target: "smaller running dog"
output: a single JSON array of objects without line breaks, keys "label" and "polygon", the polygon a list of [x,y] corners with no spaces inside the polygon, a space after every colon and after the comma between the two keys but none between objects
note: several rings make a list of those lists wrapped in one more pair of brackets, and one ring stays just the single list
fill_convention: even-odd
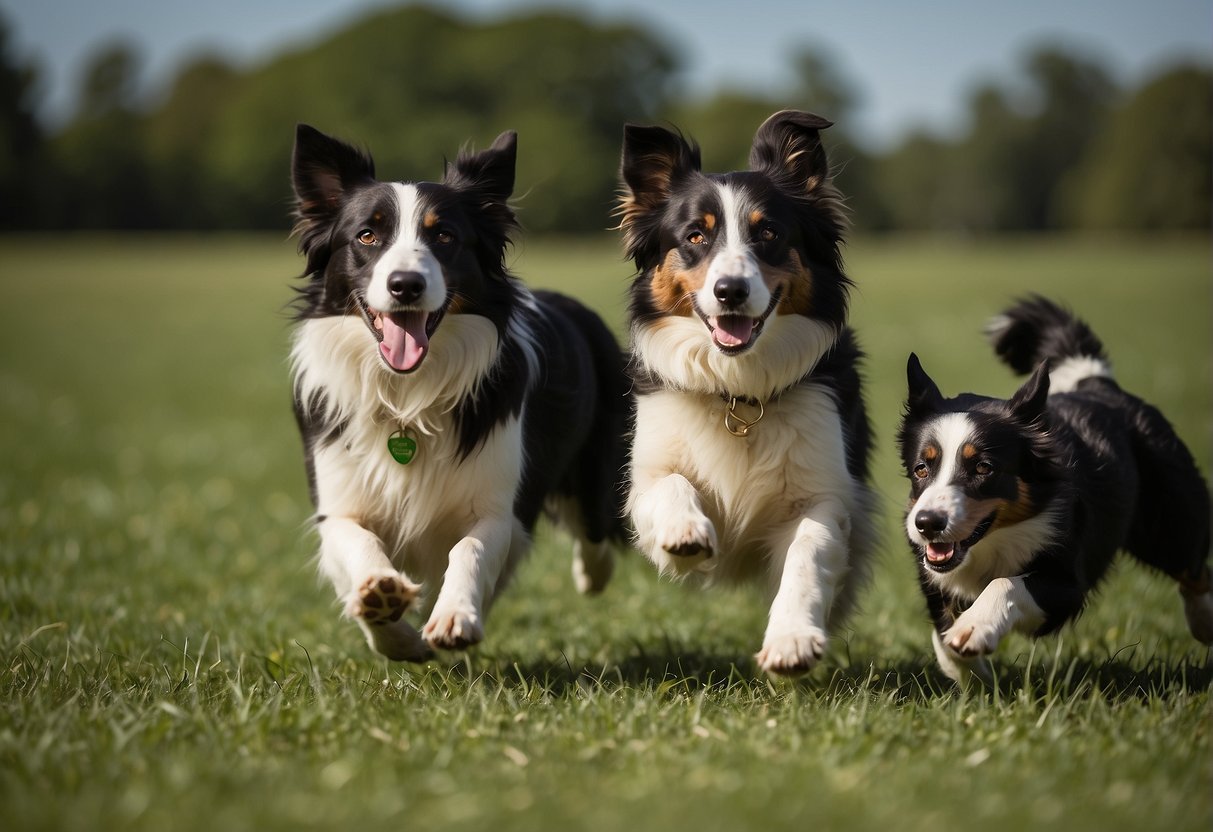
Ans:
[{"label": "smaller running dog", "polygon": [[1177,581],[1189,629],[1200,642],[1213,644],[1213,593],[1210,580],[1210,496],[1188,449],[1158,410],[1120,388],[1113,379],[1103,346],[1087,325],[1045,298],[1031,297],[992,320],[987,331],[997,354],[1017,373],[1032,375],[1008,401],[968,393],[946,399],[912,353],[907,366],[909,395],[898,441],[912,490],[904,528],[919,564],[920,583],[934,624],[933,645],[943,672],[962,685],[975,675],[988,684],[993,680],[985,658],[1011,630],[1038,636],[1051,633],[1078,615],[1120,548]]}]

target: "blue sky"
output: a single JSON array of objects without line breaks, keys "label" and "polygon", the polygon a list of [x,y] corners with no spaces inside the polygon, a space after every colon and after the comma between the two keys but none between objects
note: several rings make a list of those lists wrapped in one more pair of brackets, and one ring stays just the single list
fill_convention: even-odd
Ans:
[{"label": "blue sky", "polygon": [[[1213,0],[1019,0],[1014,3],[954,0],[815,2],[803,0],[664,2],[657,0],[548,0],[539,6],[581,10],[598,20],[632,20],[652,26],[680,49],[686,65],[684,80],[690,92],[703,95],[721,86],[776,91],[788,78],[787,56],[801,43],[826,46],[863,95],[855,133],[874,146],[888,145],[918,126],[942,133],[961,127],[967,94],[978,82],[1012,76],[1027,48],[1044,40],[1070,45],[1104,61],[1122,83],[1132,84],[1185,57],[1213,63]],[[35,61],[43,72],[43,113],[52,123],[71,111],[79,71],[90,52],[103,42],[122,38],[139,47],[144,59],[144,87],[153,93],[169,81],[180,62],[205,51],[218,51],[242,65],[252,65],[314,41],[377,8],[401,4],[385,0],[205,0],[0,0],[0,12],[12,28],[13,45],[19,55]],[[440,6],[491,19],[536,6],[534,0],[445,0]]]}]

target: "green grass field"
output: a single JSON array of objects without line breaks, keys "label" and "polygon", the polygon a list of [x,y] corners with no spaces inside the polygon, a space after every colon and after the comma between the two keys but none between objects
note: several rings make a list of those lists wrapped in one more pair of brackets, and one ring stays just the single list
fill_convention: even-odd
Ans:
[{"label": "green grass field", "polygon": [[[906,490],[892,452],[907,352],[914,348],[944,389],[1009,393],[1017,383],[984,346],[980,324],[1017,293],[1036,290],[1075,305],[1107,343],[1121,383],[1163,408],[1204,465],[1210,456],[1211,274],[1208,241],[1006,239],[988,243],[862,239],[848,250],[855,322],[868,353],[868,398],[880,443],[873,470],[885,503],[887,538],[873,587],[825,662],[802,682],[768,682],[753,666],[766,616],[761,598],[744,590],[701,593],[661,581],[637,554],[626,555],[608,592],[588,601],[573,591],[565,542],[548,531],[489,621],[487,641],[468,656],[450,655],[423,667],[377,660],[314,575],[304,475],[288,398],[286,286],[301,266],[290,245],[275,237],[44,237],[0,240],[0,830],[550,829],[791,829],[920,830],[1125,829],[1208,830],[1213,813],[1210,767],[1210,655],[1187,636],[1176,591],[1164,580],[1123,562],[1078,625],[1036,644],[1014,636],[995,658],[1000,684],[994,694],[959,694],[934,670],[927,624],[897,517]],[[620,330],[628,270],[607,234],[600,240],[531,242],[517,250],[517,270],[535,285],[559,287],[592,303]]]}]

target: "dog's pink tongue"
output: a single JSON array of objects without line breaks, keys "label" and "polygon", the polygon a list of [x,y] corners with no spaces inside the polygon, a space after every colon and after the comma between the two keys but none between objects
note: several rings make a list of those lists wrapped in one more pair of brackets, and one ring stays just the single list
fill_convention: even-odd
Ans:
[{"label": "dog's pink tongue", "polygon": [[380,345],[381,352],[390,366],[399,371],[406,372],[417,367],[427,352],[429,339],[425,328],[428,315],[423,311],[407,311],[382,316],[383,339]]},{"label": "dog's pink tongue", "polygon": [[951,558],[954,552],[955,546],[954,542],[939,543],[931,542],[927,544],[927,558],[930,562],[937,563],[945,562]]},{"label": "dog's pink tongue", "polygon": [[754,325],[754,318],[738,315],[726,315],[713,318],[713,336],[717,343],[726,347],[740,346],[749,342]]}]

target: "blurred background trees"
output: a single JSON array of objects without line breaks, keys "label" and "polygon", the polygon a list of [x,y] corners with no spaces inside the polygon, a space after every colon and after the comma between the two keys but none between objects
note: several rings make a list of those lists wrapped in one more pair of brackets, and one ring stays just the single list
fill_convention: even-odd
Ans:
[{"label": "blurred background trees", "polygon": [[623,122],[671,123],[702,142],[707,169],[743,167],[755,128],[771,113],[788,106],[814,110],[836,122],[825,137],[836,173],[858,229],[982,233],[1068,229],[1209,230],[1213,197],[1213,74],[1207,66],[1174,66],[1135,90],[1121,90],[1097,59],[1045,44],[1027,56],[1017,77],[975,88],[968,103],[968,126],[960,136],[914,134],[887,151],[873,152],[854,131],[852,116],[863,97],[828,48],[810,44],[789,58],[796,80],[766,95],[724,89],[706,100],[685,99],[675,82],[677,50],[643,26],[600,24],[567,12],[537,12],[483,25],[432,8],[412,7],[376,13],[321,42],[251,67],[235,67],[217,55],[195,57],[155,101],[136,95],[139,52],[129,43],[102,44],[79,79],[78,106],[67,125],[48,133],[34,115],[37,72],[12,53],[4,21],[0,26],[0,228],[286,229],[289,225],[288,163],[295,122],[304,121],[373,150],[380,176],[398,179],[437,178],[446,159],[467,142],[482,148],[504,128],[520,131],[518,203],[529,231],[592,232],[609,226]]}]

